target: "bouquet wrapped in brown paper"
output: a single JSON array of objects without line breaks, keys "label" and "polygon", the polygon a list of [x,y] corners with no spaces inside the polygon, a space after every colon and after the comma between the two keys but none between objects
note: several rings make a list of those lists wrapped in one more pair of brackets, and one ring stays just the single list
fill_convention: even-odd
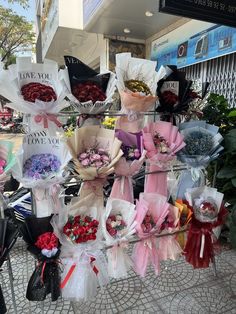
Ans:
[{"label": "bouquet wrapped in brown paper", "polygon": [[79,174],[80,178],[86,181],[89,180],[94,180],[97,178],[105,178],[114,171],[114,166],[123,154],[122,150],[120,148],[122,142],[115,138],[115,134],[113,130],[104,129],[99,126],[88,126],[76,130],[73,136],[69,139],[67,143],[73,158],[75,169]]}]

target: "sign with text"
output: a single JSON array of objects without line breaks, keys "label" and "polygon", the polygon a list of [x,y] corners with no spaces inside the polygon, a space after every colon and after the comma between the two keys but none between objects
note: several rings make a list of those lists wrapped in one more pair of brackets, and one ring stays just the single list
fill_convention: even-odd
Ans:
[{"label": "sign with text", "polygon": [[167,0],[160,0],[160,4],[159,11],[167,13],[191,18],[214,23],[236,27],[236,1],[228,0]]},{"label": "sign with text", "polygon": [[161,65],[166,65],[170,64],[175,65],[179,68],[187,66],[236,52],[236,28],[193,20],[188,22],[176,29],[152,42],[151,55],[151,60],[157,61],[158,67],[159,69]]}]

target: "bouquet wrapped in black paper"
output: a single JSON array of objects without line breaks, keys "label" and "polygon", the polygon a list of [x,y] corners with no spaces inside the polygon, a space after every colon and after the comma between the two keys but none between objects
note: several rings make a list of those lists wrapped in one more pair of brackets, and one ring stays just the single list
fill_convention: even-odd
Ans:
[{"label": "bouquet wrapped in black paper", "polygon": [[159,98],[159,105],[156,110],[160,113],[162,120],[171,122],[176,125],[176,116],[181,115],[185,115],[187,112],[189,107],[189,103],[197,96],[194,92],[193,94],[191,90],[192,81],[188,81],[185,77],[186,76],[185,72],[179,71],[176,66],[168,65],[166,69],[167,76],[163,79],[158,82],[157,87],[157,95]]},{"label": "bouquet wrapped in black paper", "polygon": [[100,120],[103,116],[102,113],[110,107],[112,103],[112,98],[115,91],[116,85],[116,81],[114,73],[107,71],[104,73],[99,73],[94,70],[75,57],[69,56],[64,56],[66,67],[67,65],[69,79],[67,83],[69,85],[68,87],[71,93],[68,97],[71,103],[75,109],[79,112],[80,116],[79,124],[92,125],[100,124]]},{"label": "bouquet wrapped in black paper", "polygon": [[33,215],[26,218],[22,230],[23,236],[28,245],[27,249],[37,260],[37,265],[28,283],[26,298],[31,301],[43,301],[49,293],[53,302],[56,301],[60,295],[60,278],[59,259],[58,259],[60,252],[58,239],[53,232],[53,229],[50,223],[51,217],[37,218]]}]

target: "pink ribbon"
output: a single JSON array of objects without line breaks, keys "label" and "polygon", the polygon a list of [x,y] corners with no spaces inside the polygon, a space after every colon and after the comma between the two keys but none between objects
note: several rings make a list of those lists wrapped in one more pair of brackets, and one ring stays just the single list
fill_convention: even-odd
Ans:
[{"label": "pink ribbon", "polygon": [[46,113],[42,113],[37,115],[34,117],[35,122],[37,123],[41,123],[43,121],[44,128],[48,128],[48,121],[54,122],[58,127],[61,127],[62,125],[55,115],[53,114]]}]

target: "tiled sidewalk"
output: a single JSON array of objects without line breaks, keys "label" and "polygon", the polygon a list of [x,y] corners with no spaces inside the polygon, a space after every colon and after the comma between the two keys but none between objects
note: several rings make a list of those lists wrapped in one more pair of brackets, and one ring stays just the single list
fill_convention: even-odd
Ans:
[{"label": "tiled sidewalk", "polygon": [[[161,267],[162,271],[160,276],[156,277],[151,269],[144,280],[140,279],[132,270],[128,279],[114,281],[104,290],[99,292],[95,300],[90,302],[76,303],[71,303],[67,301],[59,300],[53,303],[48,300],[44,301],[44,311],[42,311],[42,303],[29,302],[24,298],[27,284],[27,268],[29,275],[33,272],[34,260],[28,255],[28,264],[25,247],[23,242],[20,239],[15,246],[11,256],[11,260],[13,269],[15,292],[17,301],[17,309],[19,314],[38,313],[52,314],[83,313],[131,313],[135,314],[148,313],[168,313],[172,314],[176,313],[181,314],[199,313],[203,314],[208,313],[236,313],[236,251],[228,250],[224,251],[216,257],[217,273],[215,278],[212,268],[199,270],[195,270],[182,259],[175,261],[170,261],[163,263]],[[9,280],[5,265],[3,268],[1,280],[3,279],[3,289],[9,314],[14,313],[11,298]]]}]

